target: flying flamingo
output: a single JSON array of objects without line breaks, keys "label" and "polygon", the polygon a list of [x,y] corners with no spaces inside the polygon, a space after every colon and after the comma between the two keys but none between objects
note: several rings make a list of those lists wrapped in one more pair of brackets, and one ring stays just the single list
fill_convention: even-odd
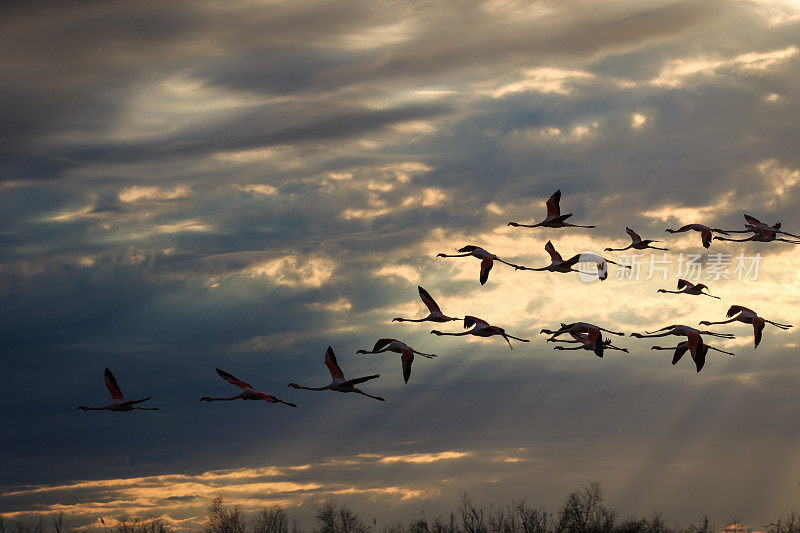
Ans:
[{"label": "flying flamingo", "polygon": [[[585,349],[592,350],[599,357],[603,357],[604,349],[610,346],[610,341],[607,342],[603,339],[601,331],[603,331],[620,336],[625,333],[611,331],[592,324],[581,322],[566,324],[562,323],[560,328],[555,331],[543,329],[539,332],[551,335],[546,341],[553,342],[583,342],[584,346],[569,349]],[[560,340],[555,338],[567,332],[573,337],[573,341]],[[611,349],[616,349],[628,352],[627,351],[613,346]],[[567,349],[562,347],[556,347],[559,349]]]},{"label": "flying flamingo", "polygon": [[720,297],[711,295],[710,293],[704,293],[702,289],[709,289],[706,285],[701,283],[695,284],[683,279],[679,279],[677,283],[677,291],[672,291],[664,289],[658,289],[657,293],[689,294],[690,295],[705,295],[713,298],[720,299]]},{"label": "flying flamingo", "polygon": [[665,231],[669,233],[679,233],[694,230],[700,232],[703,246],[708,249],[710,246],[712,239],[712,232],[721,233],[725,235],[730,234],[726,231],[721,229],[715,228],[696,223],[685,225],[677,229],[666,229]]},{"label": "flying flamingo", "polygon": [[[647,338],[667,336],[671,335],[682,336],[686,336],[687,340],[685,346],[690,352],[693,359],[698,366],[698,373],[704,364],[706,354],[708,350],[705,346],[700,335],[705,334],[712,336],[731,339],[735,337],[733,334],[725,334],[708,331],[701,331],[691,327],[683,325],[671,325],[652,332],[645,332],[645,334],[635,333],[630,333],[631,336],[639,338]],[[681,342],[676,348],[675,363],[679,358],[677,351],[683,348]],[[673,349],[667,348],[657,347],[653,349]]]},{"label": "flying flamingo", "polygon": [[360,349],[355,353],[360,354],[376,354],[388,352],[400,353],[404,379],[407,384],[411,374],[411,367],[415,354],[428,358],[438,357],[437,355],[424,353],[417,351],[401,341],[394,339],[384,338],[378,340],[374,346],[372,351],[368,351]]},{"label": "flying flamingo", "polygon": [[740,232],[753,232],[753,235],[744,239],[734,239],[715,236],[714,239],[717,240],[735,242],[745,242],[749,241],[760,242],[770,242],[777,241],[795,244],[800,244],[800,240],[793,240],[777,237],[778,233],[783,233],[771,227],[763,227],[755,229]]},{"label": "flying flamingo", "polygon": [[[707,354],[709,350],[712,350],[733,356],[736,354],[719,349],[707,345],[700,338],[699,345],[695,350],[691,351],[691,355],[695,363],[698,374],[704,366]],[[669,347],[653,346],[650,350],[675,350],[672,362],[674,366],[690,348],[690,341],[682,341],[677,346]]]},{"label": "flying flamingo", "polygon": [[630,228],[626,226],[626,231],[629,235],[632,241],[631,244],[624,248],[619,249],[609,248],[605,248],[605,251],[622,251],[630,249],[642,250],[648,248],[665,251],[669,248],[661,248],[649,245],[654,242],[660,242],[662,241],[649,239],[643,240],[640,235]]},{"label": "flying flamingo", "polygon": [[426,290],[420,286],[418,286],[418,291],[421,299],[429,311],[429,316],[419,319],[410,319],[398,317],[393,319],[392,321],[405,322],[422,322],[426,321],[443,323],[444,322],[462,320],[458,318],[449,317],[443,314],[439,306]]},{"label": "flying flamingo", "polygon": [[721,338],[731,339],[735,338],[736,335],[724,333],[718,333],[705,330],[698,330],[689,326],[681,325],[671,325],[652,332],[645,332],[645,334],[637,333],[631,333],[630,336],[640,338],[662,337],[671,335],[692,337],[691,336],[703,334]]},{"label": "flying flamingo", "polygon": [[150,400],[151,396],[137,400],[125,400],[114,376],[108,368],[105,368],[105,384],[112,398],[112,403],[106,406],[100,407],[95,407],[79,406],[77,409],[86,411],[91,410],[107,410],[115,412],[128,412],[136,409],[141,410],[159,410],[159,408],[138,407],[137,404]]},{"label": "flying flamingo", "polygon": [[332,380],[330,384],[322,387],[309,387],[301,386],[295,383],[291,383],[287,386],[296,389],[300,389],[316,391],[329,390],[345,393],[352,392],[358,393],[383,402],[386,399],[368,394],[355,387],[355,385],[380,377],[380,374],[367,376],[346,380],[343,373],[338,364],[332,347],[328,346],[324,361],[331,374]]},{"label": "flying flamingo", "polygon": [[731,318],[728,320],[716,322],[706,321],[701,321],[700,325],[706,325],[723,324],[737,321],[753,325],[754,331],[754,337],[755,347],[757,348],[761,340],[763,331],[767,322],[781,329],[785,330],[794,327],[791,325],[778,323],[759,317],[755,311],[740,305],[732,305],[729,309],[726,316]]},{"label": "flying flamingo", "polygon": [[232,375],[218,368],[215,370],[224,380],[242,389],[241,393],[235,396],[229,397],[222,397],[218,398],[203,396],[200,401],[204,401],[208,402],[215,401],[226,401],[239,399],[248,400],[263,400],[272,403],[281,403],[293,407],[299,407],[295,404],[283,401],[275,397],[258,391],[252,386],[238,379]]},{"label": "flying flamingo", "polygon": [[617,332],[600,327],[590,323],[582,322],[576,322],[567,324],[561,323],[561,327],[555,331],[551,331],[543,328],[540,332],[552,335],[548,340],[552,340],[557,336],[567,333],[573,333],[592,334],[593,330],[602,331],[619,336],[623,336],[624,332]]},{"label": "flying flamingo", "polygon": [[452,254],[450,255],[442,253],[437,254],[437,257],[461,257],[472,256],[481,259],[480,281],[481,285],[485,284],[488,279],[489,273],[493,266],[495,260],[516,268],[520,268],[518,266],[507,262],[501,259],[495,255],[489,252],[484,249],[474,245],[467,245],[457,250],[461,254]]},{"label": "flying flamingo", "polygon": [[[558,339],[554,338],[546,339],[550,342],[555,342],[576,344],[580,344],[580,346],[571,347],[555,346],[553,350],[579,350],[581,349],[593,351],[598,357],[602,358],[605,349],[619,350],[627,353],[629,349],[613,346],[611,340],[604,340],[598,330],[592,330],[597,332],[596,334],[588,333],[569,332],[573,340]],[[542,330],[543,333],[553,334],[555,332],[548,330]]]},{"label": "flying flamingo", "polygon": [[496,335],[502,336],[507,342],[512,350],[513,349],[509,339],[514,339],[523,342],[530,342],[529,340],[520,338],[507,334],[503,328],[497,326],[493,326],[484,320],[473,316],[466,316],[464,319],[464,329],[471,328],[467,331],[456,333],[441,332],[437,330],[433,330],[429,333],[439,336],[445,335],[452,336],[457,336],[472,335],[480,337],[490,337]]},{"label": "flying flamingo", "polygon": [[522,224],[515,222],[509,222],[508,225],[515,227],[529,227],[527,228],[540,227],[559,228],[568,227],[593,228],[596,226],[590,225],[577,225],[565,222],[569,218],[573,215],[572,212],[561,216],[559,204],[561,196],[561,191],[557,190],[546,202],[547,212],[546,218],[541,222],[530,225]]},{"label": "flying flamingo", "polygon": [[743,214],[746,221],[745,230],[727,230],[731,233],[747,233],[751,232],[755,233],[759,233],[766,229],[777,234],[783,234],[800,239],[800,235],[792,234],[781,230],[781,222],[777,222],[771,226],[748,214]]},{"label": "flying flamingo", "polygon": [[[551,257],[551,264],[544,267],[535,268],[522,266],[515,267],[520,270],[543,271],[557,272],[561,273],[576,272],[583,274],[590,274],[597,275],[601,281],[607,279],[608,271],[608,267],[606,263],[614,264],[622,268],[632,268],[627,265],[620,265],[614,261],[608,260],[598,255],[590,253],[584,253],[575,255],[566,261],[555,249],[549,239],[544,248]],[[579,263],[595,263],[597,266],[597,273],[583,272],[572,267]]]}]

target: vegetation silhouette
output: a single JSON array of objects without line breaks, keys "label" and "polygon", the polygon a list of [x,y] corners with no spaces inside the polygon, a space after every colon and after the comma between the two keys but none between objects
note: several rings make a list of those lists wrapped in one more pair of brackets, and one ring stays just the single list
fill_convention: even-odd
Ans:
[{"label": "vegetation silhouette", "polygon": [[[458,509],[445,517],[438,517],[430,521],[423,515],[405,524],[399,523],[378,528],[375,518],[368,524],[347,505],[330,498],[321,503],[316,512],[313,533],[445,533],[711,533],[717,531],[708,517],[703,517],[700,522],[683,527],[667,525],[660,511],[652,511],[648,516],[620,519],[616,511],[606,506],[600,484],[595,482],[570,492],[561,507],[555,513],[524,501],[497,507],[491,505],[487,509],[475,503],[468,493],[462,492]],[[226,506],[222,497],[215,497],[206,509],[205,526],[197,530],[206,533],[303,533],[285,509],[277,506],[261,509],[255,512],[244,512],[237,506]],[[72,521],[68,515],[58,514],[45,520],[41,514],[29,522],[18,519],[11,520],[0,515],[0,533],[65,533],[72,531],[95,533],[175,533],[175,528],[163,517],[146,516],[139,518],[118,517],[108,524],[99,517],[95,527],[85,525],[76,530],[64,525]],[[800,533],[800,516],[793,511],[761,527],[769,533]],[[743,533],[751,530],[741,526],[738,520],[730,520],[721,531]]]}]

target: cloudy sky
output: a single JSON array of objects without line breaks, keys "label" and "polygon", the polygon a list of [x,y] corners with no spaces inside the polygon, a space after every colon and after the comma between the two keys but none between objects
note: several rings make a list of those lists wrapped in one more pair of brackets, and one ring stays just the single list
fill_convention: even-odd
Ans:
[{"label": "cloudy sky", "polygon": [[[12,518],[63,511],[80,524],[150,512],[187,529],[197,527],[205,506],[217,494],[246,509],[281,503],[307,527],[320,500],[332,495],[379,525],[448,513],[466,490],[483,504],[522,500],[555,508],[570,490],[597,479],[622,516],[660,508],[671,524],[737,518],[758,528],[797,505],[800,494],[800,335],[769,328],[755,351],[749,325],[720,326],[738,338],[708,342],[736,352],[735,358],[713,353],[699,375],[688,360],[671,367],[669,353],[650,351],[651,340],[614,339],[631,353],[554,352],[538,331],[565,321],[583,320],[626,332],[723,318],[729,304],[747,305],[773,321],[798,324],[800,251],[785,243],[715,243],[705,251],[697,233],[667,235],[663,229],[691,222],[740,229],[744,212],[800,232],[800,2],[784,0],[706,1],[265,2],[246,0],[217,2],[28,2],[5,9],[0,21],[0,352],[0,512]],[[575,275],[516,271],[498,263],[485,286],[478,284],[478,260],[434,257],[474,243],[521,265],[544,266],[548,238],[565,255],[627,245],[626,225],[667,244],[668,256],[643,254],[635,280],[621,277],[613,266],[606,282],[584,283]],[[477,315],[533,341],[510,350],[500,339],[434,337],[429,324],[392,324],[392,316],[424,317],[416,286],[425,287],[451,316]],[[362,388],[389,400],[287,389],[289,381],[317,387],[330,381],[322,356],[330,343],[347,376],[382,373]],[[107,404],[102,375],[108,365],[129,397],[151,395],[160,412],[81,412],[75,406]],[[199,404],[199,397],[237,394],[213,372],[217,366],[301,408],[255,402]],[[381,337],[396,337],[439,358],[416,360],[411,381],[404,385],[397,355],[355,355]],[[531,223],[544,217],[544,200],[560,187],[562,209],[591,230],[512,229],[510,220]],[[655,293],[673,287],[687,257],[700,254],[701,277],[722,300]]]}]

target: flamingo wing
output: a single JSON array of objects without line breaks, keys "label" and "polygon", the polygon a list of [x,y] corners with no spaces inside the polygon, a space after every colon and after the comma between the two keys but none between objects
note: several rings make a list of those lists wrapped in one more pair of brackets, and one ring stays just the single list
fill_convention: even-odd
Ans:
[{"label": "flamingo wing", "polygon": [[418,285],[418,289],[421,300],[431,313],[441,313],[440,307],[425,289]]},{"label": "flamingo wing", "polygon": [[705,248],[709,248],[711,243],[712,237],[712,233],[709,229],[704,227],[700,230],[702,241],[702,243]]},{"label": "flamingo wing", "polygon": [[231,384],[244,389],[253,389],[253,387],[247,383],[240,380],[229,373],[222,370],[218,368],[215,369],[218,375]]},{"label": "flamingo wing", "polygon": [[679,343],[675,350],[672,362],[673,365],[677,364],[683,356],[688,350],[688,343],[684,341],[684,342]]},{"label": "flamingo wing", "polygon": [[703,343],[702,339],[700,339],[699,344],[696,350],[692,352],[692,356],[696,365],[697,372],[699,373],[702,369],[706,361],[706,356],[708,352],[709,347]]},{"label": "flamingo wing", "polygon": [[339,366],[335,355],[333,350],[331,346],[329,346],[326,351],[325,356],[325,363],[329,370],[332,378],[335,380],[338,379],[343,381],[345,380],[343,372]]},{"label": "flamingo wing", "polygon": [[396,339],[384,338],[382,338],[377,341],[374,346],[372,351],[378,351],[382,349],[391,343],[396,341]]},{"label": "flamingo wing", "polygon": [[342,385],[347,386],[358,384],[380,377],[380,373],[375,375],[373,375],[356,378],[343,382]]},{"label": "flamingo wing", "polygon": [[766,225],[756,218],[750,215],[744,213],[744,217],[746,221],[750,224],[757,225]]},{"label": "flamingo wing", "polygon": [[634,242],[637,242],[642,240],[639,234],[637,233],[632,229],[628,227],[626,227],[626,231]]},{"label": "flamingo wing", "polygon": [[739,313],[745,310],[752,311],[742,306],[736,305],[731,305],[731,306],[728,311],[727,310],[726,316],[730,318]]},{"label": "flamingo wing", "polygon": [[270,403],[277,403],[278,399],[275,397],[271,395],[256,391],[256,396]]},{"label": "flamingo wing", "polygon": [[560,208],[559,204],[561,196],[561,192],[560,189],[554,193],[550,196],[546,203],[547,209],[547,217],[556,217],[560,216]]},{"label": "flamingo wing", "polygon": [[472,327],[477,324],[481,324],[486,326],[490,325],[486,321],[477,317],[467,315],[464,319],[464,328],[467,329]]},{"label": "flamingo wing", "polygon": [[105,383],[106,387],[114,400],[123,400],[124,398],[120,388],[117,383],[115,378],[111,371],[107,368],[105,368]]},{"label": "flamingo wing", "polygon": [[411,369],[412,363],[414,359],[414,354],[411,350],[404,349],[401,354],[401,360],[404,380],[406,384],[411,376]]},{"label": "flamingo wing", "polygon": [[467,245],[457,250],[458,252],[463,253],[470,253],[476,250],[478,247],[474,245]]},{"label": "flamingo wing", "polygon": [[489,274],[493,266],[493,259],[487,257],[481,261],[480,280],[481,285],[483,285],[487,282]]},{"label": "flamingo wing", "polygon": [[765,327],[765,321],[759,317],[753,319],[754,334],[755,338],[755,347],[759,347],[758,346],[761,340],[763,331]]},{"label": "flamingo wing", "polygon": [[677,289],[680,290],[686,287],[690,288],[694,287],[694,284],[684,279],[678,279],[677,285]]},{"label": "flamingo wing", "polygon": [[556,251],[551,241],[548,240],[545,246],[545,249],[548,253],[550,255],[551,261],[558,262],[563,262],[562,256]]}]

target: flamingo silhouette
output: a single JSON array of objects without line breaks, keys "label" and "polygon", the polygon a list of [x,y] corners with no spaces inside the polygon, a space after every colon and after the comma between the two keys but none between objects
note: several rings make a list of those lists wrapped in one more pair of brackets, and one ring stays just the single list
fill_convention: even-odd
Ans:
[{"label": "flamingo silhouette", "polygon": [[216,367],[217,374],[228,382],[242,389],[240,394],[230,397],[202,397],[200,401],[204,401],[208,402],[215,401],[227,401],[239,399],[248,400],[262,400],[271,403],[281,403],[293,407],[298,407],[296,404],[283,401],[273,396],[258,391],[252,386],[247,383],[242,381],[230,374]]},{"label": "flamingo silhouette", "polygon": [[758,316],[756,312],[743,306],[737,305],[732,305],[727,312],[726,316],[731,318],[728,320],[716,322],[708,321],[701,321],[700,325],[710,325],[730,323],[736,321],[742,322],[748,324],[752,324],[754,329],[754,345],[757,348],[761,340],[763,331],[767,323],[771,324],[781,329],[785,330],[793,327],[792,325],[782,324],[768,320]]},{"label": "flamingo silhouette", "polygon": [[423,322],[427,321],[440,323],[452,321],[462,320],[459,318],[455,318],[444,315],[436,302],[425,289],[420,286],[418,286],[419,295],[422,301],[429,311],[428,316],[420,319],[411,319],[399,317],[391,319],[392,321],[403,322]]},{"label": "flamingo silhouette", "polygon": [[104,376],[105,378],[105,384],[112,398],[112,403],[108,405],[100,407],[95,407],[79,406],[77,409],[85,411],[92,410],[107,410],[115,412],[126,412],[134,410],[159,410],[159,408],[154,408],[140,407],[136,405],[152,399],[150,396],[137,400],[125,400],[120,388],[112,372],[107,368],[105,368]]},{"label": "flamingo silhouette", "polygon": [[472,256],[481,259],[480,280],[481,285],[484,285],[488,279],[488,275],[492,268],[495,260],[515,268],[521,268],[516,265],[501,259],[494,254],[489,252],[484,249],[474,245],[467,245],[457,250],[460,254],[449,254],[439,253],[436,257],[461,257]]},{"label": "flamingo silhouette", "polygon": [[491,325],[485,320],[472,316],[466,316],[464,319],[464,329],[471,328],[467,331],[456,333],[442,332],[437,330],[433,330],[429,333],[439,336],[457,336],[472,335],[480,337],[488,337],[498,335],[502,336],[507,342],[510,348],[513,349],[509,339],[513,339],[526,343],[531,341],[507,334],[503,328]]},{"label": "flamingo silhouette", "polygon": [[701,283],[695,284],[683,279],[679,279],[677,283],[677,291],[672,291],[664,289],[658,289],[657,293],[687,294],[692,295],[705,295],[713,298],[720,299],[718,296],[714,296],[709,293],[703,292],[703,289],[709,290],[706,285]]},{"label": "flamingo silhouette", "polygon": [[353,392],[361,394],[380,401],[385,401],[383,397],[374,396],[364,392],[356,387],[355,385],[380,377],[380,374],[367,376],[346,380],[343,372],[339,366],[333,350],[330,345],[326,351],[324,361],[330,372],[332,379],[331,383],[322,387],[311,387],[301,386],[295,383],[291,383],[287,386],[296,389],[301,389],[315,391],[331,390],[336,392],[349,393]]},{"label": "flamingo silhouette", "polygon": [[703,246],[708,249],[711,243],[713,233],[721,233],[725,235],[730,234],[725,230],[715,228],[711,228],[708,226],[696,223],[692,223],[683,226],[677,229],[666,229],[666,233],[680,233],[692,230],[700,232]]},{"label": "flamingo silhouette", "polygon": [[626,231],[629,235],[632,241],[631,244],[624,248],[619,249],[609,248],[605,248],[605,251],[622,251],[630,249],[642,250],[648,248],[658,250],[667,251],[669,248],[661,248],[649,245],[654,242],[661,242],[661,241],[649,239],[643,240],[640,235],[630,228],[626,226]]},{"label": "flamingo silhouette", "polygon": [[594,225],[578,225],[565,222],[568,218],[573,216],[572,212],[561,216],[559,203],[561,196],[560,188],[548,198],[546,202],[547,211],[547,215],[545,219],[538,223],[530,225],[522,224],[515,222],[509,222],[507,226],[520,227],[525,227],[532,228],[537,227],[560,228],[567,227],[590,228],[594,228]]}]

